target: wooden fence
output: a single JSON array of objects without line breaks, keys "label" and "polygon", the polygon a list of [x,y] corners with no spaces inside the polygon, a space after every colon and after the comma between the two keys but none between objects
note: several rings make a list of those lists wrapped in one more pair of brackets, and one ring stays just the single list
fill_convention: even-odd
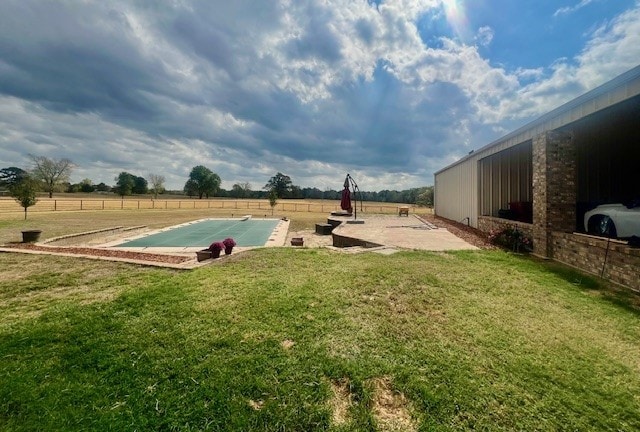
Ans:
[{"label": "wooden fence", "polygon": [[[51,199],[47,198],[38,200],[36,204],[28,209],[29,212],[103,210],[149,210],[153,209],[162,210],[189,209],[216,209],[242,212],[244,210],[248,213],[262,210],[272,212],[268,200],[247,200],[243,199],[235,200],[212,199],[194,200],[170,199],[164,200],[142,199],[64,199]],[[279,212],[308,212],[325,213],[340,210],[340,205],[338,201],[314,202],[280,200],[273,210]],[[403,204],[369,203],[358,204],[357,211],[367,213],[393,214],[398,212],[398,206]],[[13,199],[0,198],[0,213],[21,212],[25,210]]]}]

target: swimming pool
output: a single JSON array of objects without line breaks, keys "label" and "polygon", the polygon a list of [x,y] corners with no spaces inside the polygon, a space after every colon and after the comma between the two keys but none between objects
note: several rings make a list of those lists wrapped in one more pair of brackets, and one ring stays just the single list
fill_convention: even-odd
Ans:
[{"label": "swimming pool", "polygon": [[125,248],[133,248],[194,247],[205,248],[215,241],[221,241],[228,237],[233,238],[239,247],[253,247],[266,245],[280,221],[276,219],[263,219],[241,218],[239,219],[206,219],[192,222],[169,228],[160,232],[114,245],[114,247]]}]

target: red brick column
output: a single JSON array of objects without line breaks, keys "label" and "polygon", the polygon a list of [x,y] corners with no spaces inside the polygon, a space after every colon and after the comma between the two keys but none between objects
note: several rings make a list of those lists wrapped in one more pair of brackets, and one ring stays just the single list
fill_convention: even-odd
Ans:
[{"label": "red brick column", "polygon": [[551,239],[552,231],[572,232],[575,230],[576,210],[576,152],[572,133],[568,132],[548,131],[534,137],[532,145],[533,161],[533,231],[534,253],[540,256],[553,258],[553,249]]}]

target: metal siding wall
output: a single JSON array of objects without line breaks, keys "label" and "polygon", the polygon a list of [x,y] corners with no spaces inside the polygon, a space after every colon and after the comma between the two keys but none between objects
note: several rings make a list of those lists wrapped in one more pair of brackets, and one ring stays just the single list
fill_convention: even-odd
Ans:
[{"label": "metal siding wall", "polygon": [[477,227],[478,186],[477,163],[477,158],[473,157],[435,176],[435,213],[439,216],[456,221],[461,222],[468,217],[470,226]]},{"label": "metal siding wall", "polygon": [[479,201],[480,215],[497,216],[499,209],[505,209],[509,207],[509,202],[532,201],[532,153],[531,142],[528,141],[519,145],[508,148],[500,152],[479,160],[478,169],[481,174],[478,179],[479,185],[479,192],[478,197]]}]

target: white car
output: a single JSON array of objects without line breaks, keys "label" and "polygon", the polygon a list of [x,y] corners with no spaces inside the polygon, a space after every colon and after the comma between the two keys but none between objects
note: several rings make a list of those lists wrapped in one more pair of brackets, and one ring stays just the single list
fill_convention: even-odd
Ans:
[{"label": "white car", "polygon": [[584,227],[586,232],[592,234],[614,238],[628,238],[634,236],[640,236],[640,205],[636,200],[632,205],[628,206],[621,204],[609,204],[601,205],[585,213],[584,220]]}]

